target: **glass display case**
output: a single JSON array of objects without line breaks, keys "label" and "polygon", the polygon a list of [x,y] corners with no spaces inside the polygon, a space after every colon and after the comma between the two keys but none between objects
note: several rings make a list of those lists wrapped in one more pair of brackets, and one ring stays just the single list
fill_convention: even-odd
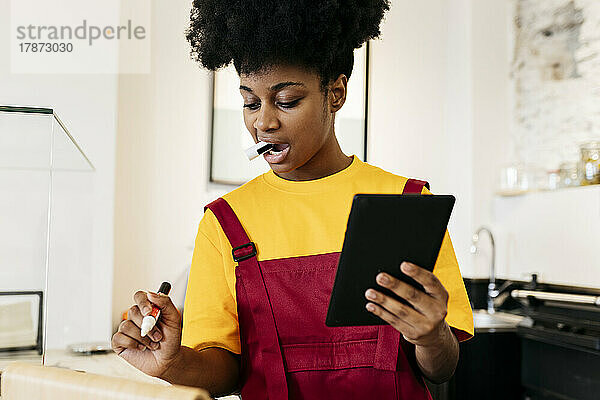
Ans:
[{"label": "glass display case", "polygon": [[52,349],[64,350],[68,345],[89,340],[92,314],[88,308],[91,283],[92,204],[95,168],[53,109],[0,106],[0,368],[9,361],[16,359],[32,359],[46,364]]}]

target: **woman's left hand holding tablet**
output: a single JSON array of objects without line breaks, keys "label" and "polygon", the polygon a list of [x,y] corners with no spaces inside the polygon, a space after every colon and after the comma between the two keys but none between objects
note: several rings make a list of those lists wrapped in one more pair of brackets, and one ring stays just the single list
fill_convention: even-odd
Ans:
[{"label": "woman's left hand holding tablet", "polygon": [[402,334],[406,340],[416,345],[428,347],[438,345],[448,333],[449,327],[445,321],[447,313],[448,292],[434,274],[412,263],[403,262],[401,266],[402,272],[414,279],[424,287],[424,292],[386,273],[379,273],[376,278],[378,284],[390,290],[410,303],[411,307],[374,289],[367,290],[365,296],[369,301],[366,306],[369,311],[386,321]]}]

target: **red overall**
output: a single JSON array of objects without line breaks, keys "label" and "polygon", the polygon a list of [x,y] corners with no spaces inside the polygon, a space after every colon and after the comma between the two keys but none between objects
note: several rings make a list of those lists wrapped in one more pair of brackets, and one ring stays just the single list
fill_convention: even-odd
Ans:
[{"label": "red overall", "polygon": [[[220,198],[205,206],[214,213],[233,248],[232,253],[236,263],[236,292],[242,356],[241,384],[243,400],[266,399],[274,400],[293,399],[326,399],[330,400],[369,399],[408,399],[412,400],[431,399],[416,366],[413,346],[404,340],[399,332],[389,325],[353,327],[325,327],[326,313],[335,275],[340,252],[258,261],[256,257],[256,250],[229,204]],[[420,193],[425,181],[408,180],[403,193]]]}]

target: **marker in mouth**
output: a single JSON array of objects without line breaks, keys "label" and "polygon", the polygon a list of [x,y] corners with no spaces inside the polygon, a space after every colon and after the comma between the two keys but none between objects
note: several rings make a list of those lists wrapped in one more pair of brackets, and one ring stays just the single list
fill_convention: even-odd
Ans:
[{"label": "marker in mouth", "polygon": [[272,163],[278,163],[284,160],[289,152],[290,148],[290,144],[274,144],[272,149],[265,153],[263,156],[267,162]]}]

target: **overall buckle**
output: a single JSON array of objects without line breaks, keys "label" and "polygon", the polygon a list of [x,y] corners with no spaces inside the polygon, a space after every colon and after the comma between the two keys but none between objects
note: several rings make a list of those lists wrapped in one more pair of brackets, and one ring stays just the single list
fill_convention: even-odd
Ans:
[{"label": "overall buckle", "polygon": [[[250,258],[256,255],[257,254],[254,242],[250,242],[236,247],[232,249],[232,253],[234,261],[237,262]],[[235,253],[237,249],[238,250],[247,247],[247,246],[251,246],[252,248],[252,252],[248,254],[247,254],[237,257]]]}]

